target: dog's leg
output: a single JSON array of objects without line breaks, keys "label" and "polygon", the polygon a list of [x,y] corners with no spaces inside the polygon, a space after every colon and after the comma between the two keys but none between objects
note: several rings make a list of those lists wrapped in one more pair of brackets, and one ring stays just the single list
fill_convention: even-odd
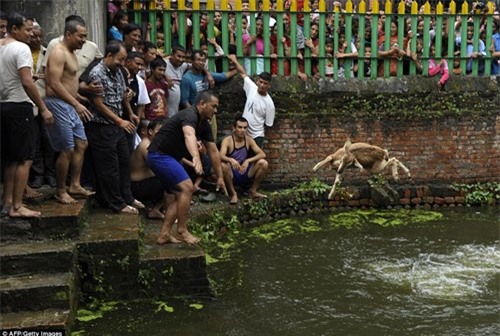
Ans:
[{"label": "dog's leg", "polygon": [[394,158],[390,158],[387,162],[385,166],[386,167],[390,167],[392,176],[393,178],[396,182],[399,181],[399,176],[397,168],[398,168],[397,164],[397,160]]},{"label": "dog's leg", "polygon": [[335,194],[335,190],[337,185],[340,184],[341,180],[341,174],[339,173],[337,173],[336,176],[334,183],[330,192],[328,196],[328,199],[333,199],[333,198]]},{"label": "dog's leg", "polygon": [[360,169],[362,172],[364,169],[364,168],[355,157],[354,161],[354,165]]},{"label": "dog's leg", "polygon": [[410,179],[411,181],[411,174],[408,168],[399,161],[400,160],[395,159],[396,163],[400,168],[401,166],[401,168],[407,176],[409,180]]},{"label": "dog's leg", "polygon": [[319,162],[313,167],[313,171],[316,171],[324,165],[332,161],[333,159],[334,158],[330,155],[323,160]]}]

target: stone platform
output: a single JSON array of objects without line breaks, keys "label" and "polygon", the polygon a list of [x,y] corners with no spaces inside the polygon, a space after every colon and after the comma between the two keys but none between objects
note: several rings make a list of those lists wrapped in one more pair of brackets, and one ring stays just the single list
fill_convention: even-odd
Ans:
[{"label": "stone platform", "polygon": [[164,299],[175,296],[212,296],[206,272],[205,255],[200,246],[174,245],[157,246],[156,241],[161,225],[161,220],[146,220],[143,214],[137,215],[116,214],[93,206],[91,200],[79,200],[78,204],[64,205],[56,202],[51,196],[53,190],[42,187],[43,198],[29,205],[30,209],[42,211],[42,217],[34,219],[12,219],[6,216],[1,218],[0,233],[0,291],[1,309],[0,330],[27,330],[70,331],[81,300],[112,300],[146,298]]}]

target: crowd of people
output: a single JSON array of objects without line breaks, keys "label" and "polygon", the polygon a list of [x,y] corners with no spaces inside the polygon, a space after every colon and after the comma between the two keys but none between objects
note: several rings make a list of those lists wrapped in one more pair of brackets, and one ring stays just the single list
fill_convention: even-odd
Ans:
[{"label": "crowd of people", "polygon": [[[147,207],[147,217],[164,219],[158,243],[179,242],[195,243],[199,240],[187,230],[189,208],[194,193],[205,192],[201,183],[209,181],[226,194],[231,205],[239,202],[238,186],[242,186],[253,199],[265,197],[258,189],[269,168],[264,149],[265,129],[273,125],[275,114],[274,103],[268,92],[278,67],[274,57],[270,74],[257,62],[258,75],[254,81],[248,76],[250,65],[247,59],[238,60],[234,53],[234,38],[241,36],[246,57],[250,55],[253,44],[258,54],[264,53],[263,30],[271,29],[272,57],[279,45],[285,46],[284,55],[292,57],[290,49],[298,50],[297,58],[302,60],[306,47],[314,57],[319,55],[317,1],[312,2],[310,37],[304,38],[304,27],[299,23],[295,30],[290,29],[290,16],[282,12],[285,36],[277,37],[276,19],[267,28],[258,12],[251,21],[247,12],[243,17],[243,31],[236,34],[234,20],[229,21],[233,47],[223,50],[220,45],[220,12],[215,12],[215,34],[206,34],[208,16],[202,14],[201,49],[192,51],[193,39],[186,39],[187,46],[180,45],[175,33],[179,27],[172,11],[172,50],[165,55],[162,22],[157,23],[157,37],[151,40],[150,30],[129,22],[130,1],[119,0],[108,2],[109,29],[107,46],[101,51],[95,43],[87,39],[86,23],[80,16],[71,15],[66,18],[63,33],[50,41],[46,49],[43,45],[43,30],[34,18],[26,18],[21,13],[0,14],[0,68],[4,69],[0,78],[1,146],[3,177],[2,214],[15,218],[29,218],[41,216],[40,212],[27,208],[25,202],[43,195],[36,190],[45,184],[54,189],[54,199],[63,204],[74,204],[81,198],[94,197],[100,205],[118,213],[136,214]],[[417,48],[423,49],[423,21],[418,23],[417,32],[405,31],[404,45],[398,46],[398,25],[392,22],[390,36],[385,36],[385,16],[379,15],[378,32],[371,32],[369,23],[364,38],[374,33],[378,34],[379,50],[371,51],[371,45],[354,36],[352,41],[347,41],[340,26],[337,49],[333,46],[332,31],[327,29],[325,73],[328,77],[333,75],[332,57],[338,59],[339,69],[354,76],[361,67],[366,77],[376,70],[380,75],[384,68],[372,69],[370,55],[390,60],[390,74],[395,74],[398,62],[413,62],[420,71],[426,63],[430,76],[439,74],[438,88],[444,87],[451,72],[458,73],[461,68],[448,69],[447,59],[435,57],[434,38],[431,31],[429,60],[422,62],[418,51],[412,50],[408,40],[417,35]],[[243,78],[243,89],[247,98],[242,115],[235,119],[232,133],[217,146],[217,116],[219,98],[212,90],[214,85],[238,75]],[[479,35],[479,46],[473,46],[474,30],[471,22],[467,22],[467,55],[472,59],[484,59],[486,45],[490,46],[492,57],[492,74],[499,74],[498,59],[500,55],[500,17],[494,15],[495,30],[492,43],[486,44]],[[209,71],[207,43],[213,44],[218,57],[227,57],[230,67],[227,71]],[[297,31],[297,48],[290,48],[290,31]],[[255,35],[248,34],[250,21],[255,23]],[[318,62],[313,63],[313,75],[319,76]],[[364,48],[364,58],[356,62],[360,48]],[[459,47],[462,37],[458,34],[452,37]],[[301,62],[298,75],[307,78]],[[455,31],[459,31],[462,21],[457,19]],[[290,68],[285,61],[285,73],[290,75]],[[248,2],[243,0],[243,9],[248,9]],[[343,63],[349,57],[355,61]],[[485,70],[483,61],[479,72]]]},{"label": "crowd of people", "polygon": [[[385,75],[386,62],[373,63],[374,59],[389,61],[389,76],[396,76],[398,64],[402,64],[403,74],[410,74],[410,68],[415,68],[416,74],[439,75],[438,88],[442,88],[451,74],[468,74],[472,72],[474,60],[478,65],[478,75],[484,75],[488,50],[492,55],[490,74],[497,76],[500,72],[499,62],[500,46],[500,13],[493,7],[493,35],[491,41],[486,41],[488,6],[485,0],[471,1],[470,16],[455,14],[454,19],[453,36],[449,36],[448,15],[443,16],[442,27],[437,27],[436,7],[431,8],[429,31],[424,31],[424,6],[421,6],[415,26],[410,14],[413,1],[405,1],[404,26],[397,23],[398,14],[388,15],[382,10],[374,17],[369,7],[371,2],[367,0],[368,14],[364,15],[365,33],[359,33],[360,16],[349,14],[352,18],[351,41],[346,40],[346,17],[342,12],[346,1],[327,1],[331,11],[326,17],[325,41],[324,50],[320,50],[319,25],[320,17],[318,0],[310,0],[310,26],[305,28],[304,0],[296,0],[297,11],[296,20],[292,22],[290,8],[292,1],[284,1],[284,12],[276,13],[276,1],[270,1],[269,27],[264,27],[263,2],[258,0],[256,12],[250,10],[249,0],[242,0],[242,12],[233,12],[230,3],[224,13],[229,13],[228,27],[222,27],[223,12],[216,9],[213,15],[213,32],[208,33],[210,17],[207,12],[201,12],[199,25],[200,29],[199,44],[204,49],[213,44],[215,52],[210,57],[220,57],[228,53],[235,53],[238,39],[242,40],[245,70],[251,74],[251,59],[256,60],[256,74],[264,72],[264,59],[271,58],[271,75],[279,74],[278,59],[284,59],[283,72],[285,76],[291,75],[291,61],[297,60],[297,75],[303,79],[323,76],[340,78],[371,77],[374,72],[379,78]],[[110,27],[108,37],[113,39],[112,31],[121,31],[126,44],[134,45],[128,33],[133,26],[140,31],[140,27],[116,18],[126,18],[131,11],[131,2],[127,0],[110,1],[110,14],[114,9],[114,24]],[[187,49],[196,44],[192,31],[193,24],[191,11],[186,11],[185,23],[180,22],[174,1],[170,6],[175,9],[170,12],[171,45],[177,45],[181,37],[177,34],[182,24],[186,36]],[[144,31],[144,40],[155,40],[161,53],[165,40],[163,17],[163,1],[158,1],[157,6],[156,37],[151,36],[151,24]],[[467,25],[467,44],[464,55],[462,46],[462,25]],[[264,32],[268,28],[270,40],[270,50],[265,52]],[[229,45],[221,47],[223,30],[229,31]],[[306,70],[304,66],[306,55],[312,61],[312,70]],[[340,20],[336,21],[332,11],[336,6],[341,11]],[[236,27],[236,15],[242,15],[241,32]],[[475,30],[473,17],[480,17],[479,30]],[[436,55],[436,43],[439,39],[442,50]],[[255,33],[251,34],[250,23],[255,23]],[[449,44],[454,46],[453,54],[449,54]],[[424,37],[428,34],[428,45],[424,46]],[[375,47],[371,42],[374,34],[377,42]],[[372,20],[376,20],[377,29],[373,29]],[[466,67],[461,66],[461,60],[466,60]],[[386,20],[390,22],[390,31],[386,27]],[[358,1],[353,1],[355,13]],[[216,62],[219,72],[221,68],[220,62]],[[281,20],[283,28],[277,26]],[[436,36],[440,30],[442,36]],[[395,2],[393,9],[398,9]],[[292,38],[292,31],[297,35]],[[325,59],[321,64],[318,59]]]},{"label": "crowd of people", "polygon": [[[226,73],[209,72],[206,66],[206,53],[201,50],[192,50],[190,59],[186,58],[186,48],[176,45],[169,56],[158,55],[154,45],[144,43],[144,49],[128,48],[126,41],[110,39],[102,53],[96,44],[88,40],[86,24],[82,16],[72,15],[66,17],[63,34],[50,42],[47,48],[42,47],[43,30],[36,20],[15,12],[8,15],[0,13],[0,26],[7,27],[0,37],[0,67],[5,70],[0,79],[0,96],[3,182],[2,215],[14,218],[30,218],[42,216],[40,212],[29,208],[25,201],[42,196],[36,189],[45,184],[54,189],[53,198],[64,205],[79,202],[80,198],[94,197],[100,205],[117,213],[136,214],[145,207],[147,217],[163,219],[163,226],[157,240],[159,244],[185,242],[191,244],[199,241],[188,230],[188,216],[193,194],[202,191],[202,182],[213,178],[216,190],[226,193],[230,205],[239,202],[235,185],[249,191],[247,196],[256,199],[265,197],[258,189],[268,167],[263,149],[265,128],[274,125],[274,104],[268,93],[272,78],[269,73],[261,73],[254,84],[234,55],[227,56],[234,68]],[[235,122],[230,144],[226,138],[220,150],[216,144],[217,132],[215,116],[218,112],[219,98],[212,89],[214,84],[238,74],[244,78],[244,90],[247,96],[244,112]]]}]

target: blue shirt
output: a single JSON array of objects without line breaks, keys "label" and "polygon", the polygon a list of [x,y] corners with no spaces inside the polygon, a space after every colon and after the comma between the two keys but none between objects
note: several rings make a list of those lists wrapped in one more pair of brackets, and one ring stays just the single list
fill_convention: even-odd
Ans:
[{"label": "blue shirt", "polygon": [[[494,50],[496,51],[500,51],[500,32],[498,32],[493,35],[493,40]],[[498,59],[494,59],[496,58],[492,59],[492,70],[491,74],[493,75],[497,75],[500,74],[500,67],[498,63]]]},{"label": "blue shirt", "polygon": [[[209,89],[209,84],[206,80],[205,74],[196,74],[191,71],[188,71],[183,75],[180,86],[181,92],[181,97],[180,104],[181,108],[185,108],[186,104],[194,105],[196,101],[198,94],[201,92]],[[225,81],[227,78],[225,73],[221,73],[211,72],[215,82],[218,83]]]}]

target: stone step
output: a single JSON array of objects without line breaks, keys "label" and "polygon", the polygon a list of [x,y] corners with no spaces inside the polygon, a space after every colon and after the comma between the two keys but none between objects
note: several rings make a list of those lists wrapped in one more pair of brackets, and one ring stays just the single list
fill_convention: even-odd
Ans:
[{"label": "stone step", "polygon": [[69,331],[74,319],[74,314],[72,314],[70,310],[58,309],[45,309],[47,310],[33,311],[26,311],[11,313],[3,313],[0,320],[0,330],[5,331],[12,331],[22,329],[28,331],[32,330],[35,331],[64,331],[63,335],[69,335]]},{"label": "stone step", "polygon": [[194,297],[212,297],[213,293],[210,287],[206,270],[206,265],[205,254],[200,245],[174,244],[159,245],[155,243],[159,230],[160,223],[157,221],[146,221],[146,228],[143,239],[143,246],[142,253],[139,259],[139,280],[142,274],[146,274],[149,278],[147,284],[149,297],[154,294],[156,298],[166,298],[174,296],[183,295]]},{"label": "stone step", "polygon": [[96,298],[108,300],[130,299],[135,293],[129,289],[135,286],[137,279],[137,275],[139,248],[139,230],[140,216],[128,214],[115,214],[103,209],[93,209],[89,212],[88,221],[81,233],[78,246],[78,261],[82,283],[82,293],[84,297],[90,296]]},{"label": "stone step", "polygon": [[87,200],[80,200],[75,204],[61,204],[52,199],[48,199],[39,204],[30,205],[30,209],[40,211],[43,215],[39,218],[23,219],[6,217],[2,218],[2,225],[0,225],[0,242],[54,239],[72,239],[78,237],[87,206]]},{"label": "stone step", "polygon": [[67,273],[44,274],[40,274],[0,277],[0,289],[1,313],[17,312],[34,310],[35,311],[47,309],[69,309],[78,305],[76,304],[77,296],[75,290],[75,280],[72,273],[66,272]]},{"label": "stone step", "polygon": [[59,273],[67,272],[72,270],[74,265],[74,255],[76,247],[76,242],[72,241],[51,240],[47,241],[36,241],[21,243],[9,243],[0,245],[0,273],[3,276],[40,274]]}]

